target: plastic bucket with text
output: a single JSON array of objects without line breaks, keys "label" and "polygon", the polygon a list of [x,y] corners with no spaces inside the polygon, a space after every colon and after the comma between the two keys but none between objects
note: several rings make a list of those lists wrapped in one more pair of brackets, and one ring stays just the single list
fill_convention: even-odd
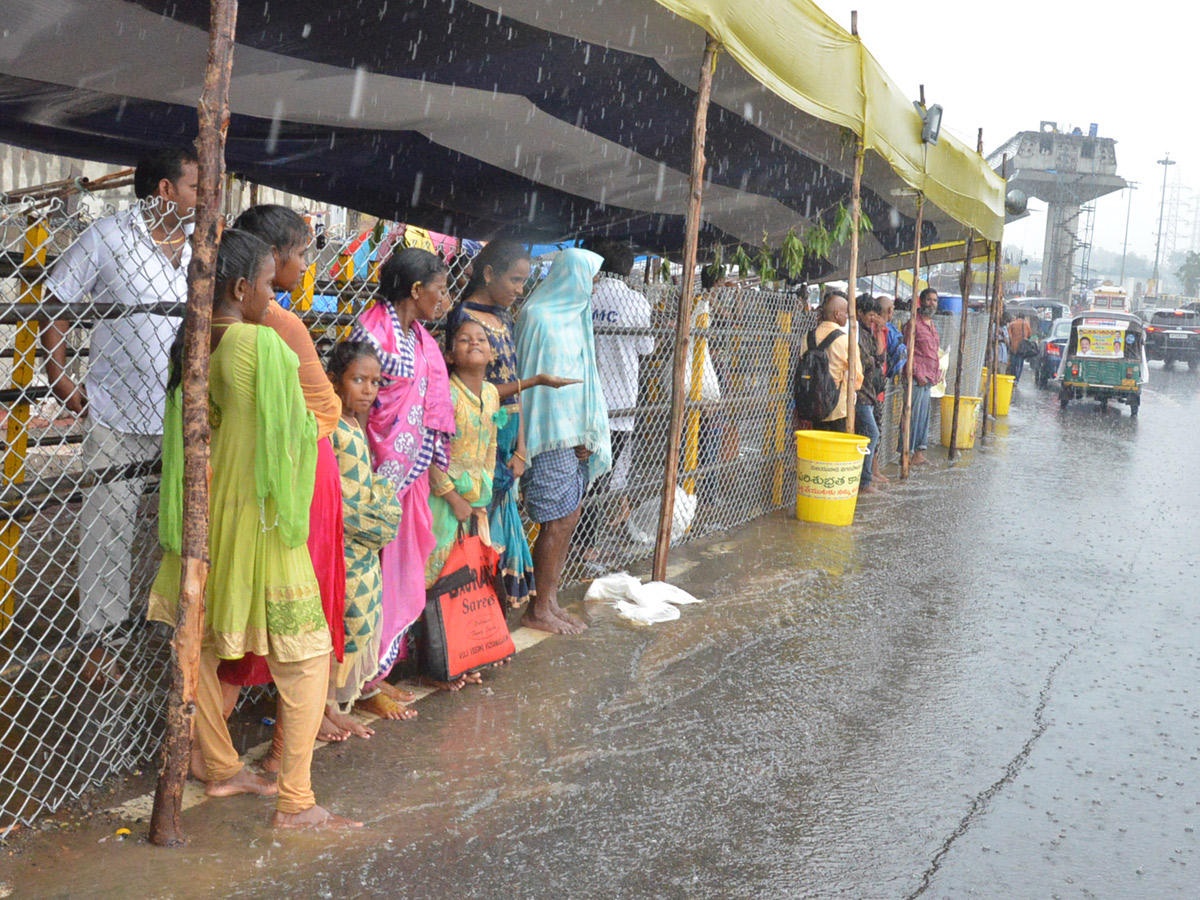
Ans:
[{"label": "plastic bucket with text", "polygon": [[853,522],[863,461],[870,440],[863,436],[811,430],[796,431],[797,451],[797,489],[796,516],[802,521],[844,526]]},{"label": "plastic bucket with text", "polygon": [[[961,396],[957,445],[958,449],[973,448],[978,422],[978,413],[982,398],[976,397]],[[941,444],[946,447],[950,447],[955,397],[951,394],[941,397]]]}]

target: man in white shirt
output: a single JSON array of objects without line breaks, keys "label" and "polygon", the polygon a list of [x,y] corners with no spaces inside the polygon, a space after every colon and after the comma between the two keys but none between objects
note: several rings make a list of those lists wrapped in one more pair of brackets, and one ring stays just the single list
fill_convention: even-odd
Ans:
[{"label": "man in white shirt", "polygon": [[[169,348],[182,319],[175,315],[121,309],[117,316],[95,317],[89,340],[89,367],[81,385],[70,379],[66,367],[66,336],[72,322],[91,318],[84,310],[49,325],[42,333],[48,382],[68,409],[88,422],[81,456],[85,471],[100,474],[100,482],[86,492],[79,515],[78,568],[78,618],[83,634],[97,636],[123,621],[129,613],[134,525],[145,478],[126,476],[119,467],[155,461],[160,451]],[[192,149],[161,150],[137,163],[133,186],[139,202],[121,213],[99,219],[59,256],[45,282],[54,299],[68,304],[106,304],[131,308],[187,301],[187,269],[191,257],[190,226],[196,200],[198,162]],[[91,652],[91,675],[114,675],[115,666],[99,639]]]},{"label": "man in white shirt", "polygon": [[[611,488],[623,488],[627,480],[632,451],[629,440],[635,428],[635,417],[630,411],[637,406],[640,365],[640,358],[654,352],[655,340],[651,332],[651,306],[646,297],[625,283],[635,263],[635,253],[627,242],[605,241],[589,247],[605,258],[593,291],[592,310],[597,366],[606,403],[609,410],[613,460],[613,470],[596,482],[589,494],[595,496]],[[592,507],[586,506],[579,530],[585,547],[593,544],[601,517]],[[620,328],[620,333],[605,333]]]}]

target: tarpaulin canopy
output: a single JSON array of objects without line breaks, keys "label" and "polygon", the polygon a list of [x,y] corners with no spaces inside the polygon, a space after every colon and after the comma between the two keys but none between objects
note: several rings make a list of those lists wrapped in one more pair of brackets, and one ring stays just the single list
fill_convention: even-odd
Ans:
[{"label": "tarpaulin canopy", "polygon": [[[387,3],[332,4],[322,0],[242,1],[239,14],[227,152],[229,169],[272,187],[451,234],[487,239],[502,231],[549,243],[594,234],[627,235],[644,248],[675,249],[682,241],[697,72],[707,28],[729,48],[719,59],[709,120],[703,240],[778,241],[787,229],[821,217],[831,226],[834,208],[848,197],[853,151],[848,129],[862,134],[868,148],[863,205],[873,224],[864,259],[911,248],[915,190],[927,195],[925,240],[962,238],[967,227],[996,238],[1002,218],[1002,183],[978,156],[944,134],[936,148],[920,143],[920,118],[857,40],[803,0],[505,0],[391,0]],[[0,140],[63,154],[128,164],[148,147],[191,140],[204,68],[209,3],[194,0],[0,0]]]}]

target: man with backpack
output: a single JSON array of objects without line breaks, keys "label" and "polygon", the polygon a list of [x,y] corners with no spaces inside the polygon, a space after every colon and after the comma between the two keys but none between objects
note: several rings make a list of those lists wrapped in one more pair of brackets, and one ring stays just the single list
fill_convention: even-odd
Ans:
[{"label": "man with backpack", "polygon": [[[836,432],[845,432],[848,396],[847,374],[850,346],[846,327],[848,320],[848,298],[841,290],[830,290],[821,303],[819,325],[805,337],[805,350],[795,370],[793,389],[797,418],[809,421],[813,429]],[[855,392],[862,387],[863,371],[860,356],[856,368]]]}]

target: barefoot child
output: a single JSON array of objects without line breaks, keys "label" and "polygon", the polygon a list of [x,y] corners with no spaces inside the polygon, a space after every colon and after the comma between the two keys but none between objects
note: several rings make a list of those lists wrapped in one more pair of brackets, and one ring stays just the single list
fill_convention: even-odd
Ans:
[{"label": "barefoot child", "polygon": [[[467,319],[461,319],[448,326],[445,339],[447,367],[450,373],[450,391],[454,407],[456,434],[450,449],[450,465],[446,472],[430,470],[430,502],[436,546],[426,565],[426,587],[430,587],[439,577],[453,545],[459,526],[474,517],[480,538],[487,544],[491,544],[487,509],[491,501],[497,450],[497,428],[507,424],[508,410],[502,410],[496,386],[485,380],[486,370],[493,357],[487,333],[480,323]],[[448,690],[459,690],[465,683],[478,683],[481,679],[478,673],[468,673],[455,681],[436,685]]]},{"label": "barefoot child", "polygon": [[[346,567],[345,654],[343,662],[332,665],[326,718],[341,718],[357,700],[358,707],[382,718],[410,719],[418,712],[396,702],[377,688],[364,693],[363,686],[376,677],[379,669],[380,631],[383,589],[379,554],[383,547],[396,538],[402,511],[390,481],[372,471],[370,452],[362,424],[376,399],[382,379],[380,358],[372,346],[364,342],[346,342],[336,345],[328,364],[328,376],[342,403],[342,415],[331,440],[341,474]],[[364,738],[374,732],[346,716]]]},{"label": "barefoot child", "polygon": [[[246,793],[279,795],[272,823],[278,827],[357,827],[362,824],[333,815],[315,804],[310,775],[313,746],[324,708],[331,640],[321,605],[319,588],[306,545],[316,465],[316,421],[305,407],[298,376],[299,359],[273,330],[260,326],[271,298],[275,267],[270,245],[247,233],[231,228],[222,235],[215,275],[209,390],[211,428],[209,565],[195,732],[206,766],[207,793],[212,797]],[[282,755],[277,784],[245,770],[228,732],[217,673],[219,659],[239,659],[248,653],[264,657],[279,694]],[[150,593],[148,618],[174,625],[180,585],[183,506],[183,442],[181,400],[182,329],[173,349],[164,428],[159,533],[165,556]]]}]

